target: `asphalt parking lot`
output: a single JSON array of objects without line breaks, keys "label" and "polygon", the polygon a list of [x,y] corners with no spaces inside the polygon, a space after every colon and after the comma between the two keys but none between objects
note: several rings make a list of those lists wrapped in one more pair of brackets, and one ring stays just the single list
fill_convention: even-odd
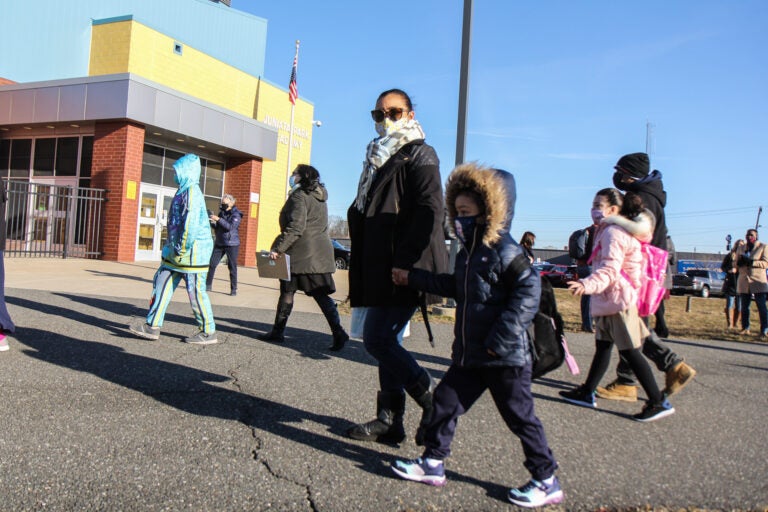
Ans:
[{"label": "asphalt parking lot", "polygon": [[[290,319],[286,344],[269,344],[254,339],[271,325],[278,288],[243,269],[242,298],[213,293],[220,344],[201,347],[180,342],[195,328],[182,290],[171,305],[160,341],[149,342],[133,337],[125,327],[130,316],[144,313],[153,269],[152,265],[56,262],[56,268],[32,268],[36,261],[7,260],[7,303],[18,328],[9,352],[0,354],[0,510],[412,510],[510,510],[505,491],[527,481],[519,443],[506,429],[487,395],[461,421],[447,468],[448,486],[436,488],[396,479],[388,467],[395,458],[420,455],[411,437],[398,447],[352,441],[342,435],[350,423],[371,419],[375,413],[376,366],[359,341],[353,339],[340,353],[329,353],[329,329],[311,300],[302,301]],[[581,380],[561,368],[533,384],[537,410],[560,465],[559,475],[567,499],[554,510],[629,509],[635,507],[764,510],[768,507],[768,464],[765,426],[768,422],[768,344],[716,341],[670,340],[671,345],[700,372],[695,381],[672,400],[677,414],[652,424],[640,424],[628,418],[641,404],[600,401],[598,411],[578,408],[561,401],[556,392]],[[451,325],[434,323],[437,347],[429,347],[423,324],[414,324],[406,344],[438,379],[449,365]],[[569,344],[584,372],[591,358],[594,342],[585,334],[569,334]],[[409,434],[415,431],[419,413],[411,401],[405,418]],[[226,290],[226,280],[214,286]]]}]

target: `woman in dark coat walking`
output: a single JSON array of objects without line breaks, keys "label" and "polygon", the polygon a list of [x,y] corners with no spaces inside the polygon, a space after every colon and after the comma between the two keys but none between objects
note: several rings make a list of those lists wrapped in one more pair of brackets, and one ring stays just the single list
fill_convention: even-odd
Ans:
[{"label": "woman in dark coat walking", "polygon": [[374,420],[352,426],[346,435],[358,440],[398,443],[405,438],[403,419],[407,392],[422,409],[421,425],[416,435],[416,443],[422,442],[423,427],[432,415],[432,394],[435,384],[430,375],[398,341],[398,335],[417,309],[426,299],[422,293],[404,286],[394,286],[391,276],[393,267],[409,270],[419,268],[433,272],[447,272],[448,262],[443,226],[444,206],[438,158],[433,148],[425,143],[425,135],[414,114],[410,98],[403,90],[393,89],[380,94],[372,114],[378,136],[369,143],[356,199],[347,212],[351,244],[351,257],[349,273],[349,293],[352,307],[367,307],[363,336],[365,348],[378,362],[380,390],[377,395],[377,416]]},{"label": "woman in dark coat walking", "polygon": [[342,349],[349,337],[342,327],[335,302],[330,296],[336,291],[332,273],[336,270],[332,243],[328,232],[327,191],[321,182],[319,172],[312,166],[302,164],[297,166],[290,178],[290,183],[293,188],[280,213],[279,222],[281,231],[272,244],[270,258],[274,260],[281,254],[289,254],[291,276],[289,281],[280,280],[280,293],[274,325],[271,331],[258,337],[262,340],[284,342],[284,329],[293,307],[294,293],[300,289],[315,300],[327,320],[333,335],[333,343],[329,350],[337,351]]}]

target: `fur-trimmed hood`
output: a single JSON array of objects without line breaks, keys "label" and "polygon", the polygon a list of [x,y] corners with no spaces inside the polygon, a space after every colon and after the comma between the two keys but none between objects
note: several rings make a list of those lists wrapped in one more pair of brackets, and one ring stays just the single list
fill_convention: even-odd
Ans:
[{"label": "fur-trimmed hood", "polygon": [[655,220],[653,215],[650,211],[646,209],[631,220],[621,215],[614,215],[603,219],[601,224],[614,224],[620,226],[635,238],[642,242],[647,243],[651,241],[654,232]]},{"label": "fur-trimmed hood", "polygon": [[481,197],[484,204],[485,212],[483,217],[485,230],[483,236],[482,243],[488,247],[499,241],[502,232],[509,230],[514,215],[515,189],[514,179],[511,174],[473,162],[459,165],[451,172],[446,183],[446,202],[450,231],[455,232],[455,219],[457,215],[455,204],[456,197],[465,191],[469,190],[475,192]]}]

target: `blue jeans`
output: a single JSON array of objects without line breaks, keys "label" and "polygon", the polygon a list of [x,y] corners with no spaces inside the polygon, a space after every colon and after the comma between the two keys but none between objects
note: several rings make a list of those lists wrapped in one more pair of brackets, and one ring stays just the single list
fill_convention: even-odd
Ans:
[{"label": "blue jeans", "polygon": [[423,371],[411,354],[403,347],[398,336],[417,309],[413,307],[367,307],[363,336],[365,349],[378,361],[380,390],[384,392],[397,393],[402,393],[406,386],[415,382]]},{"label": "blue jeans", "polygon": [[[768,293],[755,293],[754,295],[759,315],[760,323],[760,330],[761,334],[768,334],[768,311],[766,308],[766,300],[768,296]],[[751,294],[740,294],[741,304],[741,320],[743,329],[750,329],[750,317]]]}]

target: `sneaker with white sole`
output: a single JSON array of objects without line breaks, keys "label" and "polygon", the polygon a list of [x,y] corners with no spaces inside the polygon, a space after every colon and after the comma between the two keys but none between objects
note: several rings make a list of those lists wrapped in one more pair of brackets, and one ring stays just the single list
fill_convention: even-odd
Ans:
[{"label": "sneaker with white sole", "polygon": [[582,385],[572,390],[560,391],[559,393],[566,401],[579,406],[591,408],[596,408],[595,394],[586,390]]},{"label": "sneaker with white sole", "polygon": [[141,318],[137,317],[132,319],[129,325],[129,330],[136,335],[143,338],[151,340],[155,340],[159,339],[160,333],[160,328],[151,326]]},{"label": "sneaker with white sole", "polygon": [[559,503],[563,501],[564,495],[557,478],[553,476],[550,483],[533,479],[521,487],[510,489],[508,496],[509,501],[518,506],[530,508]]},{"label": "sneaker with white sole", "polygon": [[667,399],[662,402],[657,404],[652,404],[651,402],[647,402],[640,413],[633,415],[632,418],[641,422],[651,422],[673,414],[674,414],[675,410]]},{"label": "sneaker with white sole", "polygon": [[410,460],[396,460],[391,469],[399,476],[404,479],[423,483],[435,486],[442,486],[446,484],[446,479],[444,469],[444,465],[442,461],[436,467],[430,467],[426,460],[421,458]]},{"label": "sneaker with white sole", "polygon": [[9,350],[9,346],[7,338],[5,334],[1,333],[0,334],[0,352],[7,351]]},{"label": "sneaker with white sole", "polygon": [[205,345],[214,344],[218,342],[216,332],[206,333],[202,331],[198,331],[195,335],[185,338],[184,341],[186,343],[200,345]]}]

